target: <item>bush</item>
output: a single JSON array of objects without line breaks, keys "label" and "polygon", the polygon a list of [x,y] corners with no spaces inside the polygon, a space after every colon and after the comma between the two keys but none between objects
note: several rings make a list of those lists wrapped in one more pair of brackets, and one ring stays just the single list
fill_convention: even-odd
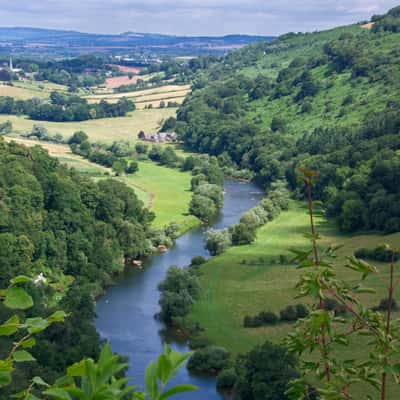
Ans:
[{"label": "bush", "polygon": [[187,365],[188,370],[191,372],[215,374],[225,368],[229,365],[229,352],[225,349],[221,347],[213,346],[207,346],[195,352],[190,358]]},{"label": "bush", "polygon": [[356,250],[354,254],[358,258],[369,259],[377,261],[386,262],[390,262],[393,255],[394,261],[398,261],[400,257],[400,253],[396,251],[393,253],[389,246],[385,244],[381,244],[373,249],[363,248]]},{"label": "bush", "polygon": [[254,227],[248,226],[242,223],[233,226],[231,229],[232,244],[235,245],[243,245],[252,243],[255,240],[256,236],[256,230]]},{"label": "bush", "polygon": [[208,261],[207,260],[207,259],[201,256],[197,256],[192,258],[190,266],[198,266],[203,264]]},{"label": "bush", "polygon": [[196,336],[191,336],[189,340],[189,346],[191,350],[195,349],[195,350],[207,347],[208,345],[209,347],[211,343],[210,341],[207,337],[199,335],[194,335]]},{"label": "bush", "polygon": [[308,316],[309,315],[309,311],[307,307],[305,305],[301,304],[298,304],[294,307],[296,308],[297,318],[304,318]]},{"label": "bush", "polygon": [[190,214],[194,215],[203,221],[208,221],[217,214],[217,209],[214,203],[210,198],[200,195],[195,194],[192,198],[190,203],[189,210]]},{"label": "bush", "polygon": [[[387,311],[389,306],[389,299],[387,298],[385,298],[381,300],[379,306],[375,308],[376,310],[381,311]],[[393,310],[397,310],[398,308],[396,301],[393,298],[391,308]]]},{"label": "bush", "polygon": [[232,242],[230,233],[228,229],[220,230],[211,229],[207,231],[206,242],[206,248],[212,256],[218,255],[222,253],[231,246]]},{"label": "bush", "polygon": [[290,322],[295,321],[298,319],[297,316],[297,312],[295,307],[291,305],[289,305],[284,309],[280,311],[280,320]]},{"label": "bush", "polygon": [[342,315],[346,314],[347,311],[345,306],[337,301],[336,299],[328,298],[327,297],[324,301],[324,309],[328,311],[334,311],[335,315]]},{"label": "bush", "polygon": [[235,369],[233,368],[229,368],[221,371],[217,378],[216,386],[218,391],[223,392],[228,392],[233,390],[235,384],[237,379],[237,375]]}]

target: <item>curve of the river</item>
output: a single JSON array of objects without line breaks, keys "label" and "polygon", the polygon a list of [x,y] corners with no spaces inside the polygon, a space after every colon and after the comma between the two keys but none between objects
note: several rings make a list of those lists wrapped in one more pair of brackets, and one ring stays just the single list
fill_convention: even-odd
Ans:
[{"label": "curve of the river", "polygon": [[[165,277],[168,268],[172,265],[183,267],[188,265],[193,257],[197,256],[210,257],[204,246],[204,239],[207,228],[201,227],[190,231],[179,238],[175,246],[165,253],[152,256],[144,264],[144,269],[140,271],[132,269],[123,274],[118,280],[117,284],[109,289],[106,294],[99,299],[96,309],[97,316],[96,325],[101,337],[109,341],[114,351],[129,356],[129,366],[128,375],[131,379],[131,383],[143,388],[145,366],[152,360],[156,360],[163,349],[163,325],[153,317],[159,310],[159,293],[157,286]],[[228,180],[225,183],[224,205],[219,218],[212,224],[213,228],[221,229],[237,223],[242,213],[253,207],[259,202],[263,195],[259,188],[255,184]],[[222,399],[215,389],[215,379],[199,377],[190,375],[186,368],[182,368],[174,382],[189,383],[199,386],[199,391],[177,395],[177,399],[194,400],[206,400]],[[185,343],[171,343],[172,347],[182,352],[190,351]]]}]

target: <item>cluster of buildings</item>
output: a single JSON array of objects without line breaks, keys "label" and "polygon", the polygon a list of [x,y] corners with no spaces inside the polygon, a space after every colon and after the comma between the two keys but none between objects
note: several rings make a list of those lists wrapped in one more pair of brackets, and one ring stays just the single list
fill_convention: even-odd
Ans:
[{"label": "cluster of buildings", "polygon": [[141,140],[156,143],[171,143],[176,141],[177,140],[177,136],[176,132],[168,132],[150,133],[146,133],[142,131],[138,134],[138,138]]}]

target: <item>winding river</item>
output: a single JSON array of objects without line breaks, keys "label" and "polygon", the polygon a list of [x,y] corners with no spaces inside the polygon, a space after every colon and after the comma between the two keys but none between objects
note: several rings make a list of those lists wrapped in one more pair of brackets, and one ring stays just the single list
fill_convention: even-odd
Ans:
[{"label": "winding river", "polygon": [[[104,296],[99,299],[96,310],[97,314],[96,326],[102,338],[109,340],[114,351],[129,356],[129,365],[128,376],[132,379],[131,383],[143,388],[145,366],[152,360],[156,359],[163,349],[163,325],[153,317],[159,310],[159,293],[157,289],[158,283],[164,279],[169,266],[176,265],[183,267],[188,265],[193,257],[198,256],[210,257],[204,246],[205,233],[207,228],[201,227],[190,231],[179,238],[175,246],[165,253],[152,256],[144,264],[144,269],[140,271],[133,268],[122,275],[115,286],[111,287]],[[230,180],[226,180],[225,187],[224,206],[218,219],[211,226],[220,229],[237,223],[242,213],[256,205],[263,195],[258,187],[251,183],[246,183]],[[222,399],[215,389],[215,379],[194,376],[190,375],[186,368],[183,368],[175,379],[176,383],[190,383],[199,386],[199,391],[177,395],[176,399],[195,400],[205,400]],[[190,351],[185,343],[170,343],[174,348],[182,352]]]}]

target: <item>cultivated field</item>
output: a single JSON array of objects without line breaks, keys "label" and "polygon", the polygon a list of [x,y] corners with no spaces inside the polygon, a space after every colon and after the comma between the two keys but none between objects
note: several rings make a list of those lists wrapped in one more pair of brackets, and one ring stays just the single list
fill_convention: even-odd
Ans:
[{"label": "cultivated field", "polygon": [[[289,248],[308,248],[308,241],[302,234],[309,231],[306,210],[303,204],[292,203],[291,209],[259,230],[257,239],[253,244],[231,248],[225,253],[212,259],[201,268],[202,295],[191,314],[190,319],[199,323],[205,330],[204,334],[215,344],[226,348],[236,354],[250,350],[255,345],[268,340],[280,343],[285,335],[293,328],[292,324],[280,324],[268,327],[254,328],[243,328],[243,318],[247,315],[253,316],[262,311],[272,311],[276,313],[290,304],[307,303],[307,299],[295,299],[296,292],[294,288],[300,273],[292,264],[282,265],[278,261],[280,255],[289,255]],[[371,247],[383,242],[398,245],[400,238],[400,233],[386,236],[376,235],[343,235],[338,232],[333,224],[320,217],[317,221],[324,244],[340,243],[345,246],[339,251],[338,272],[341,277],[346,277],[347,282],[355,281],[357,274],[343,267],[343,261],[360,247]],[[364,286],[376,288],[377,294],[364,295],[365,302],[370,306],[378,305],[380,300],[386,296],[385,292],[389,266],[379,263],[373,263],[381,269],[382,280],[374,278],[368,279]],[[341,353],[350,358],[363,353],[365,343],[359,341],[348,348],[344,347]],[[365,398],[364,389],[360,389],[361,398]]]},{"label": "cultivated field", "polygon": [[141,70],[141,68],[137,67],[133,67],[121,65],[118,65],[110,64],[111,66],[118,67],[119,70],[124,73],[128,73],[139,74]]},{"label": "cultivated field", "polygon": [[139,110],[132,112],[129,116],[117,118],[108,118],[91,120],[80,122],[57,122],[37,121],[29,120],[26,116],[4,115],[0,115],[0,123],[10,120],[12,122],[14,134],[21,134],[31,132],[33,125],[38,124],[44,126],[53,134],[60,133],[66,140],[75,132],[79,130],[85,131],[88,135],[91,141],[96,141],[104,143],[110,143],[116,140],[127,140],[131,142],[136,142],[138,133],[141,129],[147,132],[153,132],[158,130],[165,119],[176,114],[176,108],[167,108],[163,109]]},{"label": "cultivated field", "polygon": [[31,98],[36,97],[43,99],[49,98],[51,92],[55,90],[63,92],[67,92],[67,86],[59,85],[47,82],[21,81],[14,81],[12,86],[0,84],[0,96],[9,96],[14,98],[18,100],[26,100]]},{"label": "cultivated field", "polygon": [[141,90],[122,93],[109,93],[90,95],[84,97],[91,103],[96,103],[105,100],[111,103],[115,103],[120,99],[124,97],[133,101],[138,109],[140,110],[151,104],[154,108],[158,108],[161,101],[165,102],[166,104],[170,101],[182,104],[185,98],[191,89],[190,85],[175,85],[171,84],[165,86]]}]

